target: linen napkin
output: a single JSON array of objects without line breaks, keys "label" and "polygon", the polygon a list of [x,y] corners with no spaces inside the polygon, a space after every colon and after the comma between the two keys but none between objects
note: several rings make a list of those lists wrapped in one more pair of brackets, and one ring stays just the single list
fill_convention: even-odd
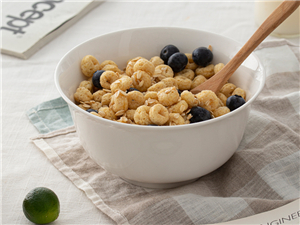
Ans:
[{"label": "linen napkin", "polygon": [[133,185],[106,171],[94,162],[85,151],[79,141],[66,103],[60,98],[42,104],[28,111],[28,117],[41,134],[31,139],[39,149],[44,152],[53,165],[67,177],[80,189],[85,192],[86,196],[94,203],[97,208],[109,216],[118,224],[207,224],[218,223],[246,217],[278,208],[299,198],[300,188],[299,176],[300,164],[300,144],[299,133],[300,129],[299,106],[300,93],[299,88],[299,46],[295,46],[285,40],[262,43],[257,49],[256,53],[266,69],[267,76],[265,86],[262,92],[253,104],[243,139],[236,153],[222,166],[211,173],[200,178],[194,182],[180,187],[169,189],[149,189]]}]

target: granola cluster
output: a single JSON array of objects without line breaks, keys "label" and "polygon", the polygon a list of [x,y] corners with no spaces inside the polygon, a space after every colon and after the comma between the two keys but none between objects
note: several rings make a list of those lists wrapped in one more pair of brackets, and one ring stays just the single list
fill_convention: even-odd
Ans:
[{"label": "granola cluster", "polygon": [[[185,67],[182,71],[175,73],[170,66],[166,65],[162,59],[158,56],[154,56],[149,60],[141,56],[131,59],[127,63],[126,68],[120,69],[114,61],[110,60],[106,60],[100,64],[94,56],[88,55],[81,60],[81,70],[86,79],[80,83],[74,95],[75,103],[81,108],[96,116],[123,123],[143,125],[154,125],[163,126],[189,124],[192,116],[190,112],[193,107],[201,107],[210,112],[212,118],[221,116],[231,111],[226,105],[227,98],[233,95],[238,95],[245,99],[247,95],[245,91],[231,83],[226,83],[221,89],[219,93],[215,93],[206,89],[195,95],[189,91],[204,82],[223,68],[225,64],[221,63],[214,65],[211,63],[206,66],[199,66],[193,61],[192,54],[186,53],[188,61]],[[99,70],[101,75],[93,78],[94,74],[99,73]]]}]

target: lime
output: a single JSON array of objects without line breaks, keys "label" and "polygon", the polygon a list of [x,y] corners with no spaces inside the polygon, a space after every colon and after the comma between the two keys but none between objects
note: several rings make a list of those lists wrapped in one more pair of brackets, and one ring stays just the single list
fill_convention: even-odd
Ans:
[{"label": "lime", "polygon": [[23,202],[23,211],[26,217],[32,222],[38,224],[44,224],[52,222],[58,218],[60,211],[60,205],[59,200],[56,194],[51,190],[47,188],[43,187],[37,187],[30,191],[26,196]]}]

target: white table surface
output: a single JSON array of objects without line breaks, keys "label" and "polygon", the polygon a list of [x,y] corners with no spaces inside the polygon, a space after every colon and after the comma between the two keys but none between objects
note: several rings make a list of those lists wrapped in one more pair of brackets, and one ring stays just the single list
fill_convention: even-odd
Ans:
[{"label": "white table surface", "polygon": [[[59,97],[59,94],[54,84],[54,70],[59,60],[65,53],[76,45],[95,36],[122,29],[152,26],[161,26],[184,27],[204,30],[224,35],[241,43],[245,43],[257,28],[254,19],[254,1],[245,2],[237,1],[230,2],[178,1],[166,1],[162,2],[154,1],[147,2],[129,1],[114,1],[112,2],[104,2],[63,33],[40,50],[28,60],[24,60],[1,54],[2,67],[1,88],[1,125],[1,141],[2,165],[1,169],[2,181],[1,185],[2,197],[2,224],[32,224],[25,217],[22,211],[22,202],[26,194],[32,189],[39,186],[51,188],[59,197],[61,205],[61,212],[59,218],[52,224],[115,224],[112,220],[98,210],[82,191],[78,189],[50,163],[43,153],[30,141],[30,137],[37,136],[38,132],[29,121],[26,115],[27,110],[43,102]],[[299,39],[288,39],[294,43],[299,44]],[[265,40],[272,40],[277,38],[269,37]]]}]

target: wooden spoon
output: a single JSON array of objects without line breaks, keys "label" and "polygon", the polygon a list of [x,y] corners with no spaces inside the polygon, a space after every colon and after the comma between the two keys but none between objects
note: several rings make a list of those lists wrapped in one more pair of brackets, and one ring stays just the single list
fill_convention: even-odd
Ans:
[{"label": "wooden spoon", "polygon": [[252,36],[246,43],[232,59],[225,65],[223,69],[206,81],[190,91],[194,94],[196,94],[203,90],[210,90],[214,92],[218,92],[231,76],[244,61],[254,50],[270,33],[274,30],[288,17],[297,9],[300,4],[300,1],[285,1],[278,6],[270,16],[266,19]]}]

